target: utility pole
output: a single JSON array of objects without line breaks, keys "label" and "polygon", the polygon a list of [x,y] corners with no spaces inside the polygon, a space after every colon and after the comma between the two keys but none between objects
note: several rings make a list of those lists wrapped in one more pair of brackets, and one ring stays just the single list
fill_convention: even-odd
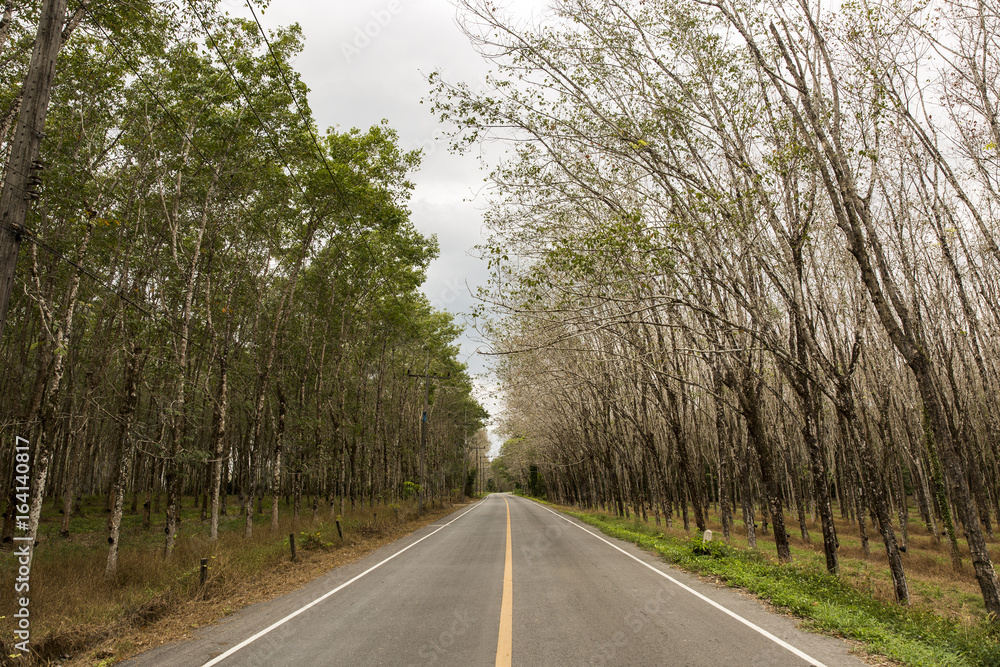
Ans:
[{"label": "utility pole", "polygon": [[44,0],[35,44],[22,90],[22,103],[14,134],[12,147],[0,197],[0,341],[2,336],[14,278],[21,240],[26,232],[25,221],[30,202],[38,198],[39,194],[34,188],[41,182],[36,173],[43,167],[38,160],[40,143],[43,136],[51,89],[55,73],[57,56],[62,44],[61,34],[66,13],[67,0]]},{"label": "utility pole", "polygon": [[[467,421],[466,411],[463,409],[462,415],[463,419],[461,424],[463,428],[463,435],[462,442],[457,445],[461,448],[461,471],[460,482],[462,490],[462,498],[464,503],[467,476],[469,464],[468,429],[474,422]],[[470,491],[475,492],[475,488],[471,488]]]},{"label": "utility pole", "polygon": [[479,491],[480,496],[482,496],[486,489],[485,474],[485,463],[482,446],[478,446],[477,449],[478,471]]},{"label": "utility pole", "polygon": [[425,370],[425,374],[418,374],[408,373],[408,377],[419,377],[424,379],[425,387],[425,398],[423,408],[421,423],[421,441],[420,464],[420,488],[418,496],[419,500],[419,510],[422,514],[424,510],[426,476],[425,473],[426,440],[427,438],[429,403],[429,388],[431,379],[440,379],[450,377],[450,373],[443,376],[429,373],[429,349],[426,357]]}]

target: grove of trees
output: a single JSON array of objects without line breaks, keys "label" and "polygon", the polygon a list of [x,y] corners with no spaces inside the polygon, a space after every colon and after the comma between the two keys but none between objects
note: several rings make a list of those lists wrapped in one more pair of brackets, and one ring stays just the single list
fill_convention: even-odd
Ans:
[{"label": "grove of trees", "polygon": [[827,569],[839,570],[835,512],[858,522],[866,549],[870,526],[885,549],[898,602],[909,601],[904,563],[910,502],[933,535],[950,543],[953,565],[963,567],[959,540],[966,542],[987,612],[1000,615],[1000,586],[987,543],[1000,519],[1000,114],[1000,5],[985,0],[847,1],[833,8],[814,0],[554,0],[529,22],[509,15],[488,0],[462,0],[460,13],[466,33],[496,68],[490,91],[478,92],[435,75],[435,109],[454,126],[456,146],[492,139],[507,142],[508,159],[492,173],[493,197],[483,251],[494,277],[482,294],[484,332],[495,348],[506,403],[504,470],[527,487],[534,468],[553,499],[670,521],[676,510],[703,530],[709,503],[717,503],[726,537],[741,521],[753,546],[759,521],[773,537],[779,559],[791,559],[786,512],[808,540],[808,516],[819,516]]},{"label": "grove of trees", "polygon": [[[293,497],[296,516],[304,495],[331,513],[361,502],[393,501],[420,479],[420,423],[425,397],[424,380],[410,376],[426,369],[447,379],[431,383],[425,495],[441,496],[464,487],[470,467],[463,443],[486,419],[457,351],[458,328],[449,314],[433,310],[419,289],[438,244],[414,229],[406,206],[420,155],[400,150],[395,132],[383,122],[365,130],[318,132],[306,99],[308,90],[290,64],[303,46],[297,24],[268,34],[257,21],[229,17],[211,0],[69,3],[46,123],[25,229],[0,350],[0,465],[5,543],[15,531],[14,438],[27,438],[31,447],[31,535],[36,536],[43,501],[62,507],[64,532],[80,494],[104,494],[109,506],[107,574],[114,575],[123,511],[142,512],[145,526],[163,521],[165,555],[170,556],[178,533],[178,503],[196,495],[215,540],[221,515],[243,511],[247,536],[264,498],[277,525],[278,496]],[[7,0],[0,21],[0,159],[5,175],[41,6],[40,0]],[[241,507],[226,507],[230,494],[239,496]]]}]

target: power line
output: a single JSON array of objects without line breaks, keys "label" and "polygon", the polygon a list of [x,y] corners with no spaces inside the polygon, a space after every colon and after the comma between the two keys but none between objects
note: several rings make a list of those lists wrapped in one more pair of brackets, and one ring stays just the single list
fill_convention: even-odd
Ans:
[{"label": "power line", "polygon": [[330,176],[334,186],[342,200],[347,201],[333,173],[326,156],[326,152],[322,148],[316,135],[313,130],[312,124],[302,108],[285,74],[284,70],[258,17],[251,0],[245,0],[275,65],[280,77],[305,125],[325,169]]},{"label": "power line", "polygon": [[288,172],[288,177],[308,200],[308,192],[298,180],[289,162],[283,153],[272,130],[264,121],[253,104],[250,96],[241,80],[237,77],[235,71],[227,58],[223,54],[216,40],[212,35],[200,13],[192,7],[192,11],[201,25],[206,37],[223,63],[247,104],[251,112],[255,117],[262,128],[268,136],[273,149],[281,162]]},{"label": "power line", "polygon": [[[160,320],[160,324],[178,336],[183,337],[173,321],[173,315],[152,309],[129,297],[98,274],[66,256],[28,230],[19,228],[15,230],[32,243],[59,260],[73,267],[103,290],[118,297],[125,303],[152,320]],[[211,168],[211,161],[187,130],[185,124],[148,82],[140,69],[126,53],[103,25],[95,20],[94,24],[121,60],[136,77],[137,81],[163,113],[199,160],[198,168]],[[289,94],[308,132],[322,164],[340,201],[351,218],[352,206],[335,174],[304,110],[300,104],[252,5],[248,2],[249,6],[282,82]],[[308,199],[308,193],[296,177],[296,171],[292,169],[273,132],[257,110],[244,84],[239,80],[233,67],[210,32],[202,16],[195,12],[198,21],[258,123],[260,128],[267,136],[275,153],[282,163],[292,184]],[[366,249],[374,279],[384,278],[382,263],[378,261],[364,230],[357,228],[359,241]],[[389,295],[398,305],[400,297],[393,289]],[[223,181],[222,191],[234,193],[227,182]],[[160,229],[162,242],[165,237],[165,230]],[[190,332],[186,340],[193,342]],[[241,208],[250,213],[244,203]],[[195,343],[200,349],[205,346]]]},{"label": "power line", "polygon": [[[194,140],[178,117],[169,107],[158,93],[148,83],[140,70],[126,54],[103,26],[95,20],[94,24],[104,36],[106,41],[113,49],[132,73],[143,88],[167,117],[185,142],[194,152],[200,160],[200,167],[211,169],[211,162]],[[98,275],[58,252],[29,231],[25,229],[19,231],[30,241],[47,252],[78,269],[84,275],[112,294],[116,295],[151,319],[156,320],[167,329],[182,339],[204,351],[207,347],[193,340],[191,334],[183,336],[172,321],[174,317],[167,313],[160,313],[158,318],[154,313],[123,294],[120,290],[116,290]],[[235,192],[223,182],[223,190],[231,194]],[[245,204],[241,207],[248,215],[250,211]],[[266,131],[266,127],[261,121],[261,125]]]},{"label": "power line", "polygon": [[22,239],[26,240],[60,260],[72,266],[85,276],[107,291],[113,294],[149,317],[154,317],[152,313],[137,302],[115,289],[100,276],[94,272],[64,255],[40,239],[26,228],[18,228],[12,225],[0,222],[0,227],[21,235]]},{"label": "power line", "polygon": [[[203,17],[197,10],[192,10],[211,46],[219,57],[251,112],[257,120],[260,127],[268,137],[272,148],[285,169],[289,178],[295,187],[309,200],[308,192],[298,179],[294,170],[280,147],[275,133],[264,120],[254,105],[250,94],[236,73],[229,59],[224,55],[218,42],[212,35]],[[351,202],[344,192],[328,161],[309,120],[298,101],[264,30],[251,6],[254,17],[283,84],[286,88],[311,138],[324,169],[331,178],[331,183],[343,207],[347,212],[349,218],[353,218]],[[101,26],[102,32],[122,59],[137,77],[142,85],[169,117],[174,125],[201,159],[203,164],[207,164],[208,159],[187,133],[176,116],[149,85],[120,48]],[[376,280],[380,277],[384,278],[382,264],[377,261],[377,257],[366,237],[365,230],[358,229],[358,239],[367,251],[372,266],[376,269],[372,277]],[[397,305],[401,302],[393,290],[390,295]]]},{"label": "power line", "polygon": [[[69,258],[41,239],[31,230],[26,227],[18,227],[5,223],[0,223],[1,227],[20,235],[22,239],[29,242],[45,251],[57,259],[73,267],[100,288],[119,299],[144,315],[154,323],[168,330],[181,340],[185,340],[194,347],[203,351],[207,351],[207,346],[192,338],[191,334],[183,335],[174,322],[174,318],[171,314],[146,307],[137,301],[126,295],[123,289],[116,289],[106,279],[74,260]],[[193,149],[200,153],[197,147],[190,138],[186,137]],[[104,245],[107,250],[112,251],[110,245]],[[169,109],[164,108],[165,112],[172,115]],[[142,80],[144,86],[155,96]]]},{"label": "power line", "polygon": [[[344,192],[338,179],[335,175],[313,130],[311,122],[302,109],[264,30],[249,0],[246,1],[254,16],[256,25],[260,31],[269,53],[274,61],[281,80],[289,94],[317,151],[317,155],[330,178],[332,185],[341,205],[350,219],[354,218],[352,203]],[[220,58],[250,109],[270,139],[275,152],[297,187],[308,201],[308,192],[294,176],[295,172],[279,147],[273,132],[264,121],[255,108],[248,92],[217,42],[212,36],[201,14],[193,10],[212,47]],[[377,261],[377,257],[366,237],[364,229],[354,228],[358,235],[358,239],[365,248],[369,257],[369,263],[373,266],[372,277],[377,283],[378,278],[384,278],[382,271],[384,267]],[[399,296],[393,293],[391,297],[399,306]]]},{"label": "power line", "polygon": [[[249,8],[260,33],[275,65],[280,77],[308,131],[326,172],[330,175],[333,186],[344,207],[350,212],[351,205],[349,200],[341,189],[340,184],[334,174],[326,156],[326,152],[321,146],[318,138],[313,131],[312,124],[299,103],[298,99],[271,44],[254,8],[252,0],[245,0],[245,4]],[[379,262],[365,235],[363,230],[359,230],[359,238],[367,251],[370,263],[373,267],[372,278],[375,282],[386,276],[383,272],[385,267]],[[390,295],[396,306],[401,305],[400,296],[393,291]]]}]

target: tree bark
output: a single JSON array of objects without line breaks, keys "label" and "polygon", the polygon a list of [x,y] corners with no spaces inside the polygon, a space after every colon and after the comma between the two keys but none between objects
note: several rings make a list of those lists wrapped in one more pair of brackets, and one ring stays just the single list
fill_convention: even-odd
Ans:
[{"label": "tree bark", "polygon": [[113,504],[108,527],[108,538],[109,548],[105,570],[105,579],[113,579],[116,574],[120,539],[120,528],[128,480],[134,457],[134,446],[132,436],[132,427],[135,408],[137,402],[142,350],[141,346],[135,345],[131,351],[126,379],[126,393],[119,414],[119,459],[117,463],[117,472],[112,494]]}]

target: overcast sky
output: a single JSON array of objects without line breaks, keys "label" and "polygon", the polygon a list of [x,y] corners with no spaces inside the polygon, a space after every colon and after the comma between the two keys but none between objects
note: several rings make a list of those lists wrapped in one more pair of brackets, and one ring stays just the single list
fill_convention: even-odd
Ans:
[{"label": "overcast sky", "polygon": [[[305,34],[305,49],[294,64],[310,89],[309,101],[319,128],[366,128],[384,119],[398,132],[402,149],[424,149],[422,168],[413,176],[416,187],[411,202],[412,220],[421,233],[437,235],[441,255],[430,267],[424,290],[433,306],[454,313],[461,324],[474,302],[468,290],[486,282],[486,266],[472,255],[472,247],[480,242],[484,201],[480,194],[485,176],[476,157],[452,155],[440,137],[443,128],[429,110],[427,75],[438,69],[449,82],[464,81],[477,88],[489,68],[455,24],[455,7],[447,0],[273,0],[260,19],[267,30],[299,22]],[[480,344],[469,326],[462,340],[462,360],[466,362],[480,389],[480,400],[495,417],[500,405],[492,398],[495,379],[487,375],[487,359],[475,353]],[[250,17],[243,0],[223,0],[223,4],[233,15]],[[526,8],[543,3],[523,0],[511,4]]]}]

